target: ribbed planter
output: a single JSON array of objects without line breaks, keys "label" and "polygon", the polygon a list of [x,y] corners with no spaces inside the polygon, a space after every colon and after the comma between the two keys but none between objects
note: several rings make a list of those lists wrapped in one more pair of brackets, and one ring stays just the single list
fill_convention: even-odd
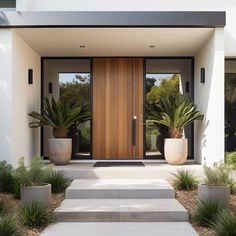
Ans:
[{"label": "ribbed planter", "polygon": [[199,200],[208,199],[212,199],[220,201],[224,204],[229,204],[230,198],[230,186],[210,186],[202,184],[199,184],[198,187],[198,198]]},{"label": "ribbed planter", "polygon": [[174,165],[178,165],[182,164],[187,160],[188,146],[188,140],[184,138],[167,138],[165,139],[164,150],[165,158],[168,163]]},{"label": "ribbed planter", "polygon": [[44,184],[46,185],[38,186],[33,186],[29,187],[23,186],[21,188],[21,200],[23,203],[27,203],[32,201],[33,200],[37,200],[41,202],[46,205],[49,205],[51,202],[51,184]]},{"label": "ribbed planter", "polygon": [[56,138],[58,139],[49,139],[49,158],[52,163],[56,165],[64,165],[68,164],[71,159],[72,149],[72,139],[70,138],[66,138],[62,139]]}]

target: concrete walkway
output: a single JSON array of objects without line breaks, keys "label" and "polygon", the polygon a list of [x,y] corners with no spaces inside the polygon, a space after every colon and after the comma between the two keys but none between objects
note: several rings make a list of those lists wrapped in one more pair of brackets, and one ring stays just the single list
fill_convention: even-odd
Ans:
[{"label": "concrete walkway", "polygon": [[134,236],[157,236],[169,236],[173,235],[190,236],[198,235],[188,222],[189,216],[187,211],[175,198],[175,192],[173,188],[167,181],[159,179],[93,179],[83,179],[79,180],[74,180],[71,185],[66,191],[66,198],[62,203],[60,207],[54,211],[57,223],[48,227],[41,235],[44,236],[62,236],[66,235],[75,236],[79,235],[94,236],[121,236],[125,235]]}]

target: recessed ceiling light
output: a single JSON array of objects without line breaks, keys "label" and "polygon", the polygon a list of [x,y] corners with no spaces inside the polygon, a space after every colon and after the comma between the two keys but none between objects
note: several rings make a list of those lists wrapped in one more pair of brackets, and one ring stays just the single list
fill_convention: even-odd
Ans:
[{"label": "recessed ceiling light", "polygon": [[80,48],[85,48],[85,45],[80,45]]}]

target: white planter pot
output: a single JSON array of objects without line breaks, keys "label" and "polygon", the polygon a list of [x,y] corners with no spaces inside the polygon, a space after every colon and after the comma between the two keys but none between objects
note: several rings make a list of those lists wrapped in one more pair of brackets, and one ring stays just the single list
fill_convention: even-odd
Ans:
[{"label": "white planter pot", "polygon": [[71,159],[72,145],[72,139],[68,138],[64,138],[66,139],[49,139],[49,158],[52,163],[56,165],[64,165],[68,164]]},{"label": "white planter pot", "polygon": [[230,186],[210,186],[202,184],[199,184],[198,187],[198,196],[199,200],[207,199],[209,198],[214,199],[220,201],[225,204],[229,204],[230,198]]},{"label": "white planter pot", "polygon": [[184,138],[179,139],[175,138],[166,138],[165,140],[164,149],[164,153],[166,161],[170,164],[177,165],[183,164],[187,159],[188,147],[188,140]]},{"label": "white planter pot", "polygon": [[21,188],[21,200],[23,203],[27,203],[37,199],[38,200],[44,204],[46,205],[50,205],[51,201],[51,184],[44,184],[46,185],[38,186],[33,186],[29,187],[23,186]]}]

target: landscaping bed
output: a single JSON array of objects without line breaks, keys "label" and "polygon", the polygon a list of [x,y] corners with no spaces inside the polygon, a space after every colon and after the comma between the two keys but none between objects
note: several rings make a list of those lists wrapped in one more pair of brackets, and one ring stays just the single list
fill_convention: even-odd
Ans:
[{"label": "landscaping bed", "polygon": [[[193,190],[180,190],[176,189],[176,199],[189,211],[190,215],[193,210],[194,206],[195,203],[196,205],[197,199],[197,189]],[[201,226],[194,220],[190,218],[190,222],[199,235],[200,236],[215,236],[216,234],[212,228],[206,227]],[[232,195],[231,194],[230,203],[230,210],[236,214],[236,194]]]},{"label": "landscaping bed", "polygon": [[[19,207],[21,203],[20,200],[16,199],[13,198],[12,194],[6,193],[0,193],[0,199],[4,201],[4,202],[7,207],[7,212],[5,213],[16,214],[18,213]],[[20,227],[22,230],[22,235],[27,236],[34,236],[38,235],[43,231],[45,227],[34,227],[20,226]],[[52,211],[60,205],[60,204],[64,199],[64,193],[59,193],[57,194],[52,194],[52,203],[50,209]]]},{"label": "landscaping bed", "polygon": [[[175,178],[169,183],[175,188],[176,194],[176,199],[188,210],[190,217],[190,222],[198,234],[199,236],[203,236],[230,235],[236,235],[236,181],[234,176],[230,175],[228,167],[221,164],[217,166],[211,168],[205,167],[205,181],[209,180],[217,182],[217,181],[222,185],[225,181],[230,187],[230,195],[227,203],[221,202],[210,197],[206,197],[202,199],[199,199],[199,195],[198,182],[204,182],[202,178],[197,177],[192,171],[188,170],[178,169],[177,174],[173,174]],[[209,184],[209,189],[211,186]]]}]

